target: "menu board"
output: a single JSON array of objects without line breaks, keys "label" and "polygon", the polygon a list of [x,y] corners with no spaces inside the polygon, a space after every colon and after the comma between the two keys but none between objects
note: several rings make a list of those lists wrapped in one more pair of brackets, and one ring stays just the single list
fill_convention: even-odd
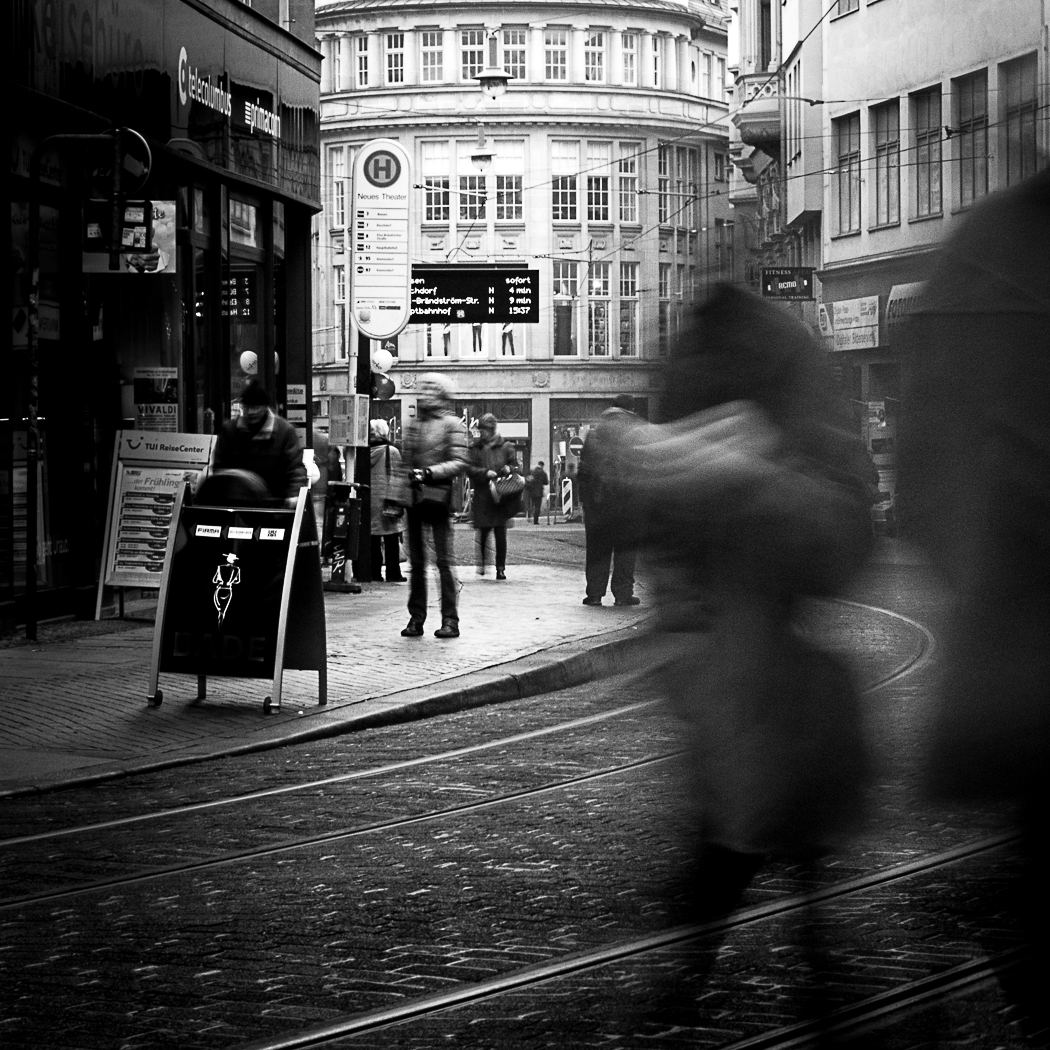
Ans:
[{"label": "menu board", "polygon": [[149,432],[137,430],[118,431],[115,443],[108,509],[95,618],[101,615],[104,586],[159,588],[168,536],[172,527],[172,516],[177,497],[185,484],[193,484],[210,459],[214,439],[212,435]]}]

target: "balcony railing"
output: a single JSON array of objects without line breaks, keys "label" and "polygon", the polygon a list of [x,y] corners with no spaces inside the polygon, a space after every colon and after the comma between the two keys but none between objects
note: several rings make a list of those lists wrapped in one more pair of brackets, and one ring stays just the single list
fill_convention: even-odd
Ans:
[{"label": "balcony railing", "polygon": [[735,89],[736,100],[731,111],[731,118],[745,144],[762,147],[778,144],[781,136],[780,121],[780,103],[779,78],[774,74],[767,72],[739,75]]}]

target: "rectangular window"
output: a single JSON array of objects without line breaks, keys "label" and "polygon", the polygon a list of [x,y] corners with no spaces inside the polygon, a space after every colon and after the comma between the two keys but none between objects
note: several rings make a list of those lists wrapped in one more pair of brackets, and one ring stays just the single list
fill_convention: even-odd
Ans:
[{"label": "rectangular window", "polygon": [[619,179],[619,220],[625,223],[636,223],[638,219],[637,197],[638,189],[638,145],[634,143],[621,143],[618,169]]},{"label": "rectangular window", "polygon": [[496,219],[506,221],[523,220],[523,177],[519,175],[496,175]]},{"label": "rectangular window", "polygon": [[665,355],[669,352],[670,330],[670,306],[671,264],[660,263],[658,273],[658,354]]},{"label": "rectangular window", "polygon": [[443,31],[424,31],[420,33],[421,51],[421,78],[422,82],[430,83],[441,82],[444,76],[443,69]]},{"label": "rectangular window", "polygon": [[481,221],[486,219],[486,177],[482,175],[459,176],[459,221]]},{"label": "rectangular window", "polygon": [[573,262],[555,261],[553,263],[553,296],[558,297],[576,298],[577,293],[577,264]]},{"label": "rectangular window", "polygon": [[544,29],[545,57],[545,79],[551,81],[567,81],[568,49],[568,29]]},{"label": "rectangular window", "polygon": [[702,93],[704,97],[711,98],[713,89],[713,66],[714,56],[710,53],[705,52],[702,57]]},{"label": "rectangular window", "polygon": [[1035,173],[1037,162],[1036,117],[1037,109],[1037,55],[1034,53],[1004,64],[1001,71],[1000,83],[1003,87],[1005,107],[1006,165],[1006,185],[1011,185]]},{"label": "rectangular window", "polygon": [[988,192],[988,123],[987,100],[987,70],[981,70],[973,74],[953,81],[953,93],[955,97],[956,125],[958,129],[958,144],[959,196],[961,207],[969,206]]},{"label": "rectangular window", "polygon": [[[587,174],[587,213],[588,221],[607,222],[611,219],[610,174]],[[592,171],[604,168],[607,172],[611,161],[611,145],[607,143],[588,143],[587,152],[587,168]]]},{"label": "rectangular window", "polygon": [[637,86],[637,34],[631,33],[623,33],[621,38],[622,48],[622,62],[623,84],[627,86]]},{"label": "rectangular window", "polygon": [[837,162],[837,184],[838,234],[860,231],[861,220],[860,189],[860,113],[856,113],[833,121]]},{"label": "rectangular window", "polygon": [[836,13],[836,17],[855,11],[859,9],[859,0],[838,0]]},{"label": "rectangular window", "polygon": [[876,210],[875,222],[878,226],[898,223],[900,218],[899,177],[900,153],[899,128],[899,101],[895,100],[873,108],[872,121],[874,132]]},{"label": "rectangular window", "polygon": [[386,38],[386,82],[389,84],[404,83],[404,33],[387,33]]},{"label": "rectangular window", "polygon": [[653,79],[654,87],[658,89],[661,87],[662,65],[661,63],[663,42],[661,38],[654,34],[652,37],[652,61]]},{"label": "rectangular window", "polygon": [[727,158],[726,154],[719,152],[714,152],[713,157],[713,177],[714,181],[726,181],[727,177]]},{"label": "rectangular window", "polygon": [[484,67],[484,42],[485,34],[483,29],[470,29],[461,31],[461,80],[468,83],[481,72]]},{"label": "rectangular window", "polygon": [[333,267],[334,281],[334,300],[337,302],[345,302],[346,294],[345,266],[338,265]]},{"label": "rectangular window", "polygon": [[527,34],[525,28],[503,29],[502,39],[503,45],[503,69],[510,77],[522,81],[526,81],[526,72]]},{"label": "rectangular window", "polygon": [[716,71],[715,98],[724,101],[726,97],[726,61],[723,57],[716,60]]},{"label": "rectangular window", "polygon": [[355,65],[356,85],[359,89],[368,87],[369,79],[368,52],[368,37],[358,35],[355,39]]},{"label": "rectangular window", "polygon": [[573,331],[574,303],[577,293],[577,264],[572,262],[553,261],[554,325],[554,344],[553,351],[555,356],[563,356],[572,355],[576,353]]},{"label": "rectangular window", "polygon": [[609,356],[609,323],[610,265],[607,261],[591,264],[589,271],[588,288],[588,355],[593,356]]},{"label": "rectangular window", "polygon": [[941,140],[942,131],[940,87],[911,96],[914,114],[915,140],[914,175],[916,188],[915,205],[915,217],[939,215],[942,211]]},{"label": "rectangular window", "polygon": [[605,83],[605,55],[604,32],[587,32],[584,42],[584,78],[586,82]]},{"label": "rectangular window", "polygon": [[330,152],[331,173],[332,181],[332,225],[336,227],[342,227],[346,225],[346,204],[345,155],[342,147],[335,147]]},{"label": "rectangular window", "polygon": [[658,149],[657,168],[658,180],[658,223],[667,224],[669,215],[670,165],[671,147],[660,145]]},{"label": "rectangular window", "polygon": [[557,221],[574,221],[578,219],[577,206],[577,184],[579,164],[579,147],[577,142],[554,141],[552,145],[551,161],[552,179],[552,220]]},{"label": "rectangular window", "polygon": [[450,180],[448,176],[424,176],[425,204],[425,222],[448,222],[450,218]]},{"label": "rectangular window", "polygon": [[340,44],[337,40],[333,48],[333,76],[332,78],[333,90],[339,91],[341,87],[342,77],[342,59],[341,55],[342,49]]},{"label": "rectangular window", "polygon": [[637,307],[638,287],[638,263],[620,263],[619,294],[620,298],[619,321],[619,356],[624,357],[633,357],[638,355]]}]

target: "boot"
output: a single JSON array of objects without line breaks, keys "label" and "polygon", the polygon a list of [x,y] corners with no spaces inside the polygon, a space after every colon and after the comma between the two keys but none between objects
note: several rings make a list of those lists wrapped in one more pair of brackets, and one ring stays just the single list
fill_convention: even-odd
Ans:
[{"label": "boot", "polygon": [[460,633],[456,621],[444,620],[441,627],[435,633],[435,637],[445,639],[454,638],[458,638]]},{"label": "boot", "polygon": [[421,622],[414,619],[410,619],[406,627],[401,631],[401,635],[405,637],[415,637],[422,636],[423,632],[423,626]]}]

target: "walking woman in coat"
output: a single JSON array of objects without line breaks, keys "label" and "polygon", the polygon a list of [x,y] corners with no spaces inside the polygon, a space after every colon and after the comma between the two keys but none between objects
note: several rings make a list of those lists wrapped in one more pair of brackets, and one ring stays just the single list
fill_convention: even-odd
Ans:
[{"label": "walking woman in coat", "polygon": [[[701,306],[666,364],[661,425],[636,427],[633,475],[650,511],[650,568],[660,600],[663,690],[681,717],[684,755],[680,771],[682,827],[695,858],[686,875],[689,920],[709,923],[734,909],[764,861],[775,857],[798,863],[805,873],[860,825],[867,758],[853,678],[845,662],[796,628],[796,616],[810,597],[838,594],[863,562],[872,544],[864,448],[832,386],[822,351],[800,322],[750,292],[724,284]],[[827,962],[812,923],[804,923],[801,936],[814,976],[813,998],[819,1014]],[[676,1006],[690,1011],[718,947],[714,942]]]},{"label": "walking woman in coat", "polygon": [[401,454],[389,441],[389,426],[382,418],[370,421],[371,547],[371,574],[374,581],[383,580],[382,569],[385,560],[385,582],[405,582],[400,566],[400,533],[404,516],[391,509],[392,504],[405,502],[400,494]]},{"label": "walking woman in coat", "polygon": [[486,567],[486,553],[489,533],[494,535],[496,580],[506,580],[507,526],[509,521],[517,511],[521,496],[496,502],[491,491],[490,482],[511,473],[511,468],[518,468],[518,461],[514,445],[507,443],[498,432],[496,418],[491,414],[484,414],[479,421],[480,436],[472,443],[469,475],[473,490],[473,522],[476,532],[476,560],[478,575],[484,575]]}]

